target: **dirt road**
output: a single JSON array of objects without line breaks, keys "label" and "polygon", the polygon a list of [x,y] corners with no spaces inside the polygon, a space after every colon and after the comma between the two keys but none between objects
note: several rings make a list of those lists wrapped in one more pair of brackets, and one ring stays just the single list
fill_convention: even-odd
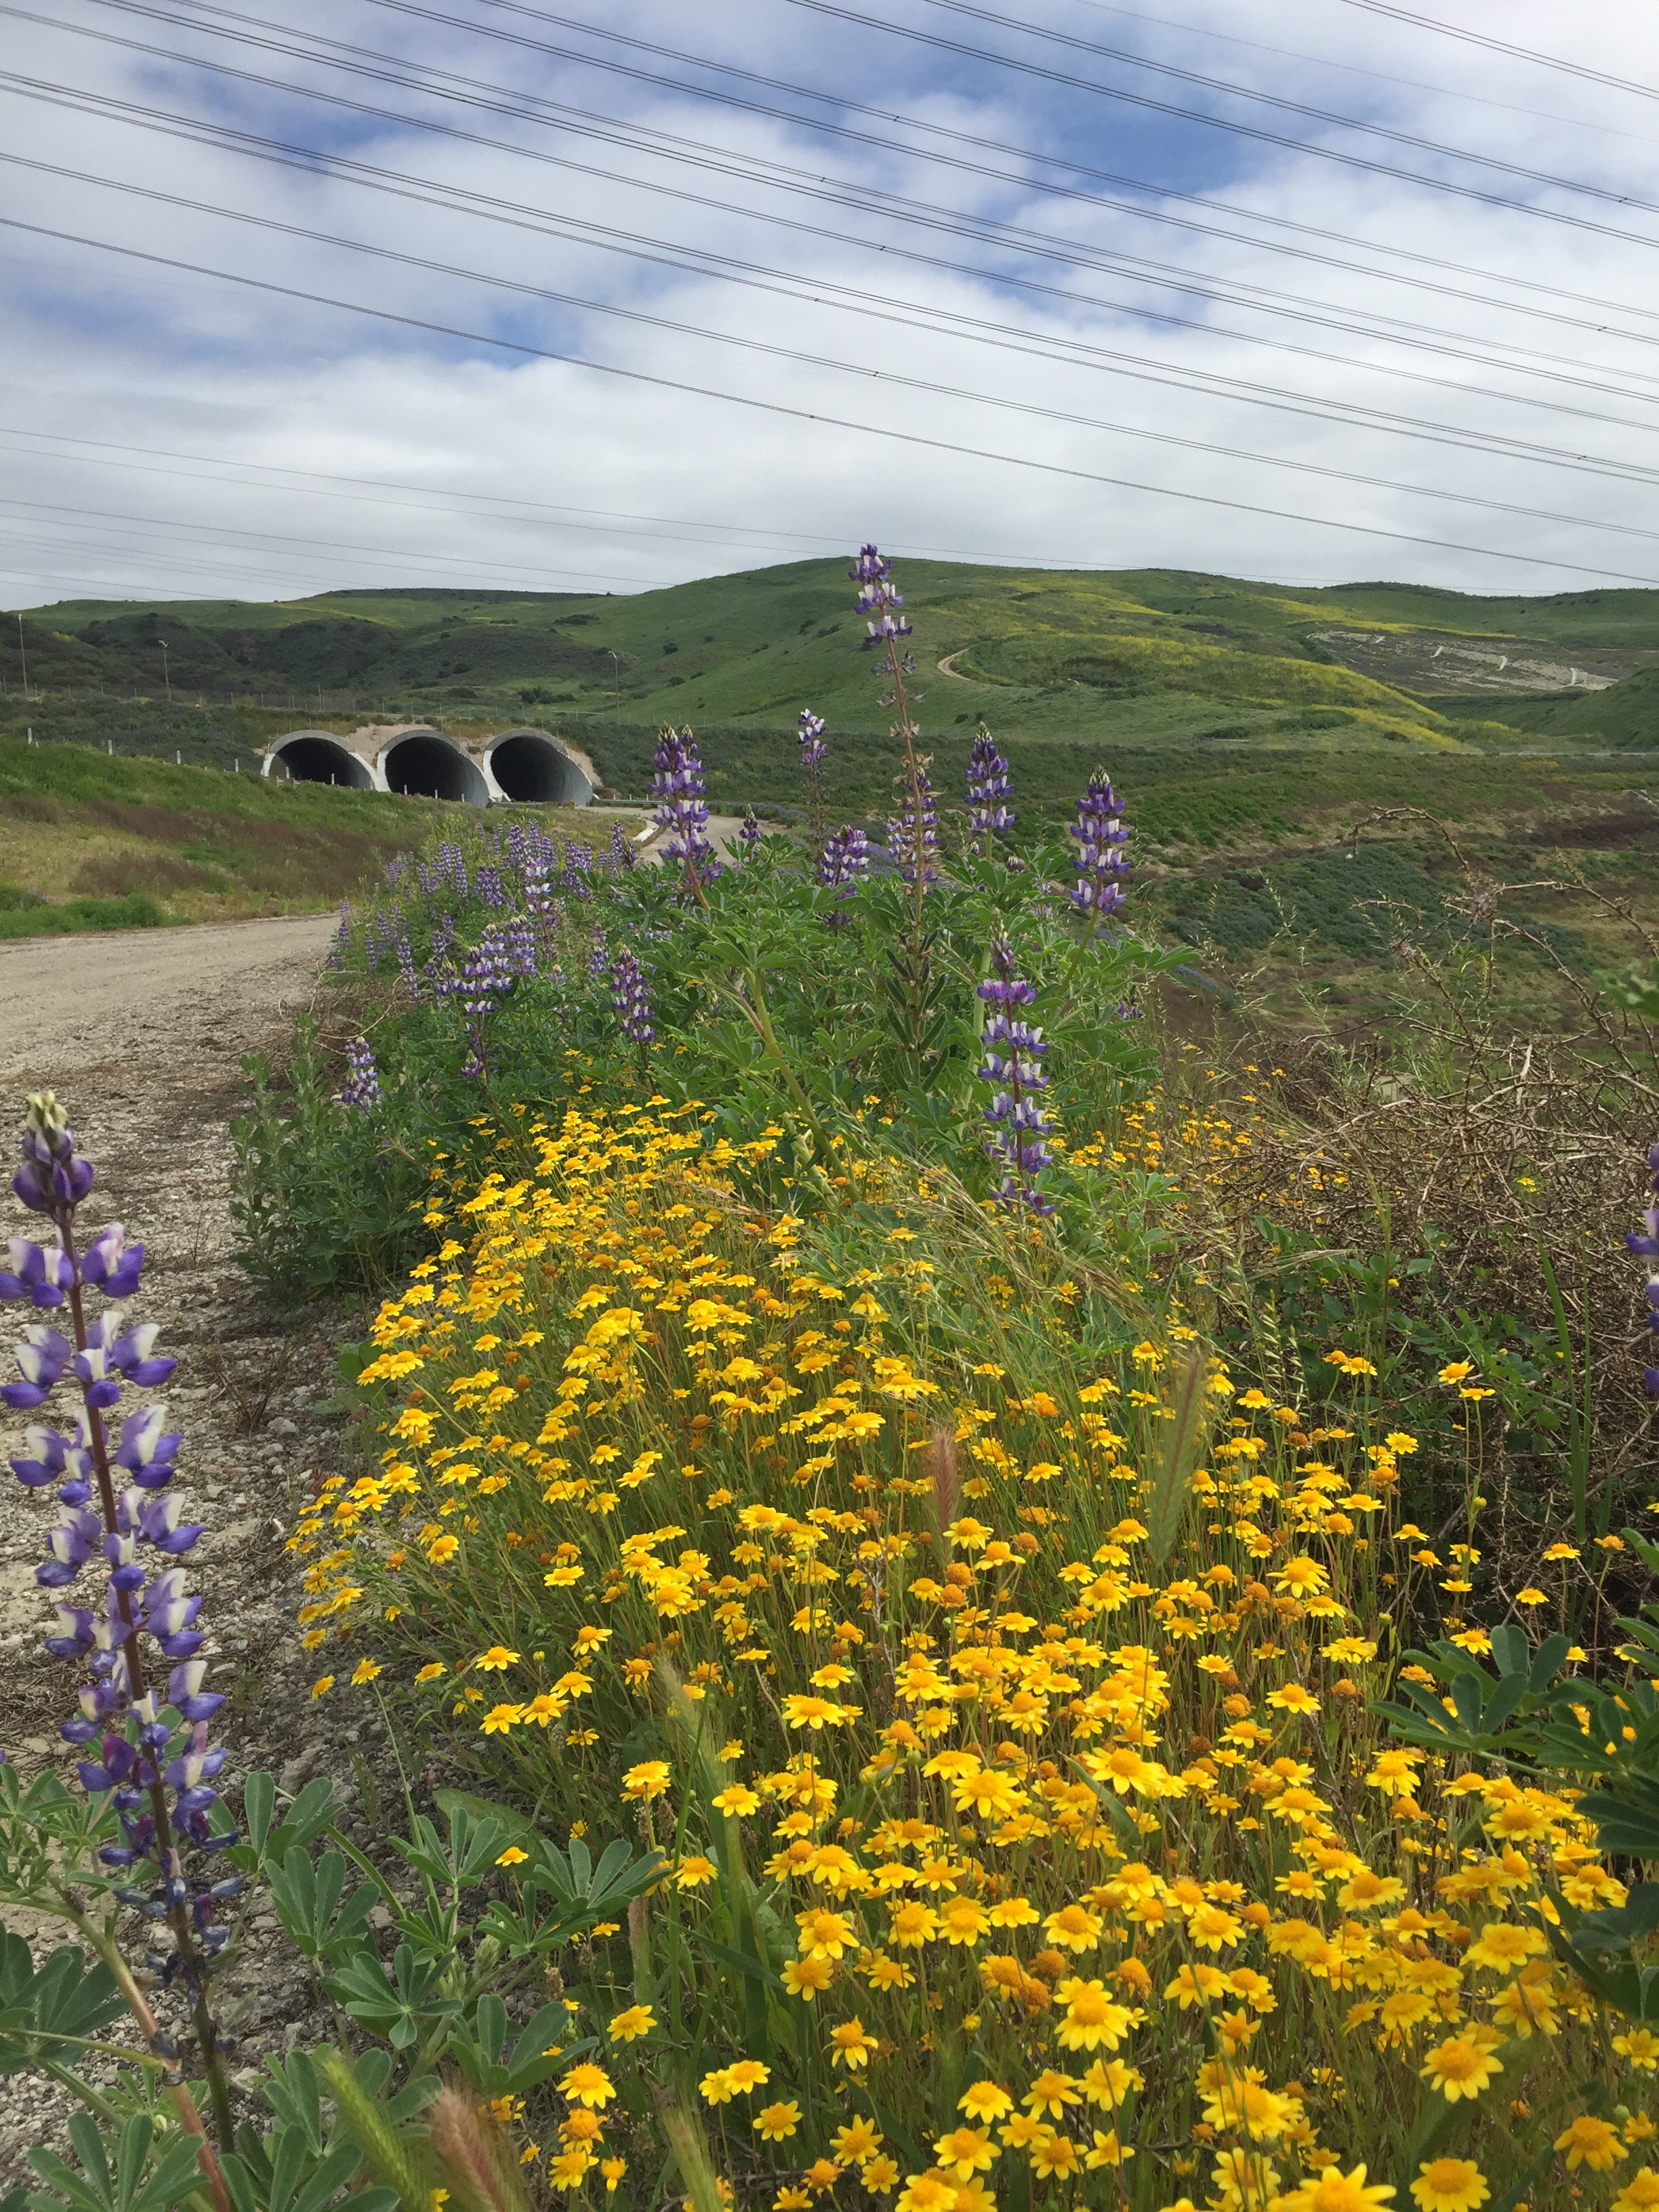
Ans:
[{"label": "dirt road", "polygon": [[[187,1516],[210,1528],[190,1562],[191,1585],[207,1593],[204,1620],[216,1686],[234,1693],[224,1718],[237,1771],[267,1765],[294,1786],[313,1762],[348,1776],[362,1713],[313,1713],[303,1688],[315,1671],[298,1647],[292,1571],[283,1540],[336,1436],[313,1410],[332,1382],[332,1338],[362,1324],[319,1307],[284,1322],[263,1311],[230,1261],[228,1121],[243,1103],[240,1057],[251,1049],[281,1050],[294,1010],[308,1003],[335,924],[331,916],[295,918],[0,945],[0,1235],[40,1233],[9,1190],[27,1092],[50,1086],[64,1099],[99,1176],[88,1220],[123,1219],[149,1249],[144,1280],[131,1316],[158,1321],[179,1370],[161,1395],[185,1439],[179,1466]],[[0,1743],[26,1774],[68,1755],[57,1734],[79,1676],[41,1651],[51,1603],[33,1574],[56,1505],[52,1491],[27,1492],[3,1468],[31,1416],[0,1411]],[[292,1954],[270,1950],[268,1926],[257,1914],[246,1953],[228,1971],[229,1989],[257,1991],[243,2038],[248,2058],[323,2028],[308,2018],[314,1995]],[[12,2076],[0,2101],[0,2187],[28,2179],[23,2155],[31,2142],[60,2142],[64,2098],[44,2076]],[[33,1315],[10,1305],[0,1310],[0,1374],[10,1375],[10,1344]],[[58,1936],[37,1916],[8,1908],[0,1917],[44,1951]],[[71,1400],[62,1389],[52,1409],[67,1421]]]},{"label": "dirt road", "polygon": [[75,1088],[89,1081],[100,1096],[107,1081],[129,1096],[160,1073],[169,1087],[200,1071],[200,1054],[234,1074],[237,1055],[252,1048],[297,996],[308,996],[313,975],[336,925],[332,916],[308,916],[0,943],[0,1112],[7,1092],[50,1087],[68,1097],[79,1121],[88,1115]]}]

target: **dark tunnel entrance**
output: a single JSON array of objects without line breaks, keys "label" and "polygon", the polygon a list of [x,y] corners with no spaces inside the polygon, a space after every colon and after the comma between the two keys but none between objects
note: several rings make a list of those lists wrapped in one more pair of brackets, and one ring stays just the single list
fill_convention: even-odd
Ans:
[{"label": "dark tunnel entrance", "polygon": [[323,733],[303,733],[283,742],[274,750],[270,774],[301,782],[330,783],[365,791],[374,788],[372,774],[367,765],[347,748]]},{"label": "dark tunnel entrance", "polygon": [[483,773],[457,746],[437,734],[416,733],[398,740],[385,755],[382,764],[389,791],[482,805],[489,804],[488,788]]},{"label": "dark tunnel entrance", "polygon": [[551,738],[541,732],[521,731],[507,733],[496,742],[489,757],[489,765],[501,792],[508,799],[522,803],[587,804],[593,793],[587,777]]}]

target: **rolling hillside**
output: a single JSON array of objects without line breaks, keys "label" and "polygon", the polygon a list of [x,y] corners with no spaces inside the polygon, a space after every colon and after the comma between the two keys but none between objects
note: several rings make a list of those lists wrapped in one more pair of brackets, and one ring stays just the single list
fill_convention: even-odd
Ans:
[{"label": "rolling hillside", "polygon": [[[917,561],[902,574],[932,730],[970,726],[981,714],[1008,738],[1282,742],[1334,732],[1344,742],[1509,748],[1546,729],[1552,742],[1642,744],[1654,729],[1639,672],[1659,665],[1659,592],[1608,591],[1496,600],[1383,582],[1304,591],[1169,570],[1087,573],[1006,570]],[[170,702],[234,713],[248,738],[295,716],[444,717],[453,722],[533,719],[787,726],[807,702],[842,731],[878,732],[885,720],[861,658],[845,562],[813,561],[717,578],[626,598],[433,591],[337,592],[297,603],[183,602],[161,606],[70,600],[26,616],[22,635],[31,688],[142,716]],[[0,626],[0,672],[15,723],[22,676],[15,626]]]},{"label": "rolling hillside", "polygon": [[[1359,1007],[1402,928],[1460,935],[1472,882],[1556,884],[1520,902],[1536,939],[1522,988],[1535,999],[1571,997],[1565,978],[1631,958],[1633,925],[1659,925],[1659,592],[1618,590],[1495,600],[1382,582],[1304,592],[1179,572],[1058,573],[902,563],[926,735],[949,817],[975,725],[983,716],[1012,759],[1023,829],[1059,828],[1091,769],[1109,764],[1127,799],[1136,841],[1136,915],[1221,962],[1301,976]],[[63,823],[37,822],[3,873],[61,901],[102,894],[164,896],[167,913],[245,910],[345,880],[368,857],[359,839],[407,841],[428,830],[364,794],[251,791],[258,747],[298,721],[347,729],[364,720],[434,719],[457,735],[530,721],[574,736],[623,799],[644,797],[658,723],[669,719],[696,727],[714,805],[787,811],[801,803],[793,722],[805,704],[829,719],[830,802],[838,817],[881,822],[893,797],[893,750],[842,562],[813,561],[622,598],[426,591],[327,594],[293,605],[63,603],[25,617],[31,696],[21,700],[15,626],[0,625],[1,732],[243,775],[145,769],[168,792],[228,790],[236,807],[270,811],[274,843],[259,854],[253,820],[186,830],[183,808],[163,836],[111,849],[116,794],[77,796]],[[289,851],[277,820],[339,850],[333,860]],[[21,750],[37,780],[58,747]]]}]

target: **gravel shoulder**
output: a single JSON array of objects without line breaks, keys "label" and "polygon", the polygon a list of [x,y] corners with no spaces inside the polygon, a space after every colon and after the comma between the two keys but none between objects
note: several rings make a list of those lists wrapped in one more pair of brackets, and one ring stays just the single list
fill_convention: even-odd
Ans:
[{"label": "gravel shoulder", "polygon": [[[297,1580],[283,1546],[296,1506],[332,1464],[341,1433],[313,1410],[334,1384],[333,1345],[363,1327],[362,1316],[315,1309],[281,1322],[262,1308],[230,1260],[228,1123],[244,1102],[240,1055],[261,1048],[279,1055],[295,1013],[311,1004],[334,919],[308,916],[0,945],[0,1236],[37,1231],[8,1188],[26,1093],[49,1086],[63,1099],[100,1179],[86,1215],[93,1225],[119,1218],[149,1248],[144,1282],[132,1314],[162,1323],[159,1348],[181,1362],[162,1396],[185,1437],[178,1480],[189,1517],[210,1528],[191,1556],[191,1587],[204,1589],[214,1686],[234,1693],[217,1723],[237,1772],[269,1766],[292,1789],[314,1770],[368,1780],[377,1726],[356,1708],[312,1707],[307,1694],[313,1671],[293,1626]],[[33,1580],[54,1493],[27,1492],[0,1467],[0,1741],[26,1775],[66,1756],[56,1734],[79,1677],[41,1652],[50,1604]],[[240,2066],[321,2027],[301,1960],[276,1954],[257,1908],[247,1941],[225,1972],[226,1994],[246,1999]],[[33,2179],[22,2160],[29,2144],[61,2139],[64,2093],[38,2077],[9,2076],[0,2100],[0,2187]],[[3,1907],[0,1917],[42,1951],[57,1939],[51,1930]],[[0,1461],[18,1451],[27,1419],[0,1410]],[[29,1315],[0,1308],[8,1372],[10,1343]]]}]

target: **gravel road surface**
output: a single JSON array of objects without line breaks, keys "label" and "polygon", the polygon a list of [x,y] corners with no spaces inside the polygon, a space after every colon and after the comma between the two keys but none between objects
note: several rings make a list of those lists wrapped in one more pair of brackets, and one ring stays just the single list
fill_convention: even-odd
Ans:
[{"label": "gravel road surface", "polygon": [[[0,1236],[40,1233],[8,1188],[27,1092],[49,1086],[63,1099],[100,1177],[85,1213],[89,1226],[119,1218],[149,1248],[143,1285],[131,1313],[162,1323],[160,1350],[181,1363],[161,1397],[185,1439],[178,1466],[185,1516],[210,1530],[190,1557],[191,1586],[203,1590],[214,1686],[233,1693],[216,1725],[233,1751],[226,1783],[256,1765],[278,1771],[289,1789],[318,1768],[362,1786],[377,1752],[378,1724],[342,1695],[313,1707],[307,1692],[316,1668],[297,1644],[295,1577],[283,1544],[297,1505],[332,1464],[341,1433],[313,1409],[334,1384],[334,1343],[362,1332],[362,1315],[309,1306],[301,1316],[274,1317],[260,1306],[231,1260],[228,1122],[244,1103],[240,1055],[256,1048],[280,1055],[294,1012],[309,1004],[335,922],[331,915],[0,944]],[[0,1742],[26,1775],[70,1757],[56,1730],[71,1706],[78,1674],[41,1652],[51,1604],[33,1575],[56,1503],[52,1491],[26,1492],[4,1468],[28,1419],[0,1410]],[[273,1943],[269,1911],[258,1905],[223,1980],[226,2008],[241,2011],[240,2068],[257,2068],[260,2053],[323,2033],[317,1995],[296,1956]],[[68,2100],[43,2076],[10,2075],[0,2097],[0,2188],[34,2179],[24,2162],[30,2144],[62,2142]],[[44,1955],[58,1931],[33,1915],[0,1906],[0,1917]],[[32,1315],[0,1307],[0,1370],[10,1373],[10,1343]],[[67,1427],[72,1400],[64,1385],[48,1409]]]}]

